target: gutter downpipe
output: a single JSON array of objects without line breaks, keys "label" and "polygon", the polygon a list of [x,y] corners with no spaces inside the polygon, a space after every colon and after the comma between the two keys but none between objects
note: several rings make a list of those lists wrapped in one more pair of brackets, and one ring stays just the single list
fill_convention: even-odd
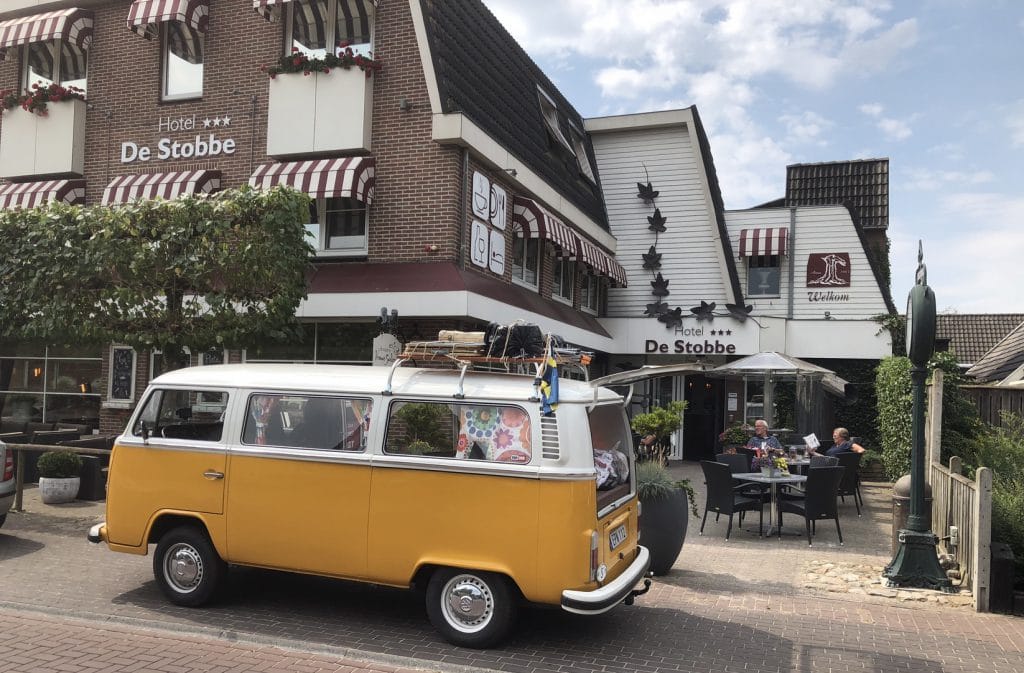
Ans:
[{"label": "gutter downpipe", "polygon": [[794,320],[794,304],[795,290],[794,286],[795,278],[795,239],[796,217],[796,207],[790,206],[790,213],[789,238],[789,255],[790,261],[788,277],[789,283],[787,319]]},{"label": "gutter downpipe", "polygon": [[460,183],[459,204],[458,210],[459,216],[457,243],[457,267],[461,270],[465,270],[464,257],[464,246],[466,215],[466,201],[467,185],[469,166],[469,149],[466,147],[462,147],[462,174]]}]

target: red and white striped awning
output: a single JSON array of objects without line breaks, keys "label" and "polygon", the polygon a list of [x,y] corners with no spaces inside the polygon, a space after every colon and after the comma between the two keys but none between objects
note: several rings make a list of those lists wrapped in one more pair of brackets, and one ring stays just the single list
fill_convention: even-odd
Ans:
[{"label": "red and white striped awning", "polygon": [[86,184],[85,180],[55,180],[47,181],[6,184],[0,187],[0,209],[29,208],[40,206],[53,201],[61,201],[68,204],[79,204],[84,202]]},{"label": "red and white striped awning", "polygon": [[525,237],[550,240],[554,245],[558,256],[565,259],[575,259],[578,255],[578,237],[567,225],[534,200],[518,196],[513,198],[513,224],[517,224],[522,227]]},{"label": "red and white striped awning", "polygon": [[279,185],[286,185],[315,197],[343,197],[352,198],[368,205],[372,203],[375,181],[375,157],[347,157],[341,158],[288,162],[271,162],[259,166],[250,177],[249,184],[257,188],[267,188]]},{"label": "red and white striped awning", "polygon": [[[340,7],[341,15],[339,19],[348,29],[341,31],[347,35],[365,35],[369,37],[369,21],[377,4],[377,0],[343,0]],[[277,14],[277,10],[284,4],[291,2],[293,0],[252,0],[252,6],[254,10],[268,20],[274,20]],[[365,27],[361,30],[355,27],[360,25]]]},{"label": "red and white striped awning", "polygon": [[147,38],[156,34],[156,25],[163,22],[175,21],[184,23],[198,32],[204,33],[207,27],[209,15],[209,0],[134,0],[128,14],[127,23],[128,28],[139,35]]},{"label": "red and white striped awning", "polygon": [[4,59],[7,48],[38,42],[57,40],[68,42],[85,50],[89,48],[93,35],[93,12],[78,8],[71,8],[27,16],[0,22],[0,60]]},{"label": "red and white striped awning", "polygon": [[741,230],[739,244],[739,257],[785,255],[787,251],[788,229],[784,228],[754,228]]},{"label": "red and white striped awning", "polygon": [[627,287],[627,281],[625,269],[609,254],[585,239],[579,238],[581,260],[588,265],[597,273],[608,277],[617,285],[621,287]]},{"label": "red and white striped awning", "polygon": [[148,173],[118,176],[111,181],[104,190],[102,201],[104,205],[124,203],[137,199],[151,199],[156,198],[173,199],[185,194],[208,194],[220,188],[221,172],[217,170],[199,170],[194,171],[159,173]]}]

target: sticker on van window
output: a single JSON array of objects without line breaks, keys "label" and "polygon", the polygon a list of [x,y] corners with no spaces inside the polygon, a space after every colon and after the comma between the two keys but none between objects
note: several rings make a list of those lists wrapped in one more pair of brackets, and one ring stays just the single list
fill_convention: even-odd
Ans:
[{"label": "sticker on van window", "polygon": [[513,407],[479,406],[463,406],[461,410],[457,458],[485,459],[498,462],[519,463],[529,463],[532,457],[529,418],[523,410]]}]

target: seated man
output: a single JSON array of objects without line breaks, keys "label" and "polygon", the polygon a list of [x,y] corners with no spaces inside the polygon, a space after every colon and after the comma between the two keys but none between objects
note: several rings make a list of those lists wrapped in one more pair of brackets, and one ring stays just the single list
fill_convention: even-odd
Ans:
[{"label": "seated man", "polygon": [[755,435],[751,437],[746,446],[748,448],[758,449],[762,450],[769,449],[776,449],[781,450],[782,446],[777,437],[768,435],[768,425],[765,420],[760,419],[755,422]]}]

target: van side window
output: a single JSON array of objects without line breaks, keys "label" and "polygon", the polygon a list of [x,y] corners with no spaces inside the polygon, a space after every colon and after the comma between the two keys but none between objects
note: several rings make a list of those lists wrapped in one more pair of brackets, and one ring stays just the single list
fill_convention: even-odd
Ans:
[{"label": "van side window", "polygon": [[365,449],[372,403],[370,399],[351,399],[335,397],[258,393],[249,397],[242,438],[243,444],[346,451],[361,451]]},{"label": "van side window", "polygon": [[528,413],[517,406],[471,405],[425,402],[396,402],[390,408],[384,453],[463,459],[473,459],[512,463],[529,463],[532,457],[532,429]]},{"label": "van side window", "polygon": [[150,436],[166,438],[216,442],[221,441],[223,430],[223,415],[227,405],[228,394],[224,392],[168,389],[156,389],[150,394],[133,428],[133,434],[137,436],[142,434],[141,425],[145,423]]}]

